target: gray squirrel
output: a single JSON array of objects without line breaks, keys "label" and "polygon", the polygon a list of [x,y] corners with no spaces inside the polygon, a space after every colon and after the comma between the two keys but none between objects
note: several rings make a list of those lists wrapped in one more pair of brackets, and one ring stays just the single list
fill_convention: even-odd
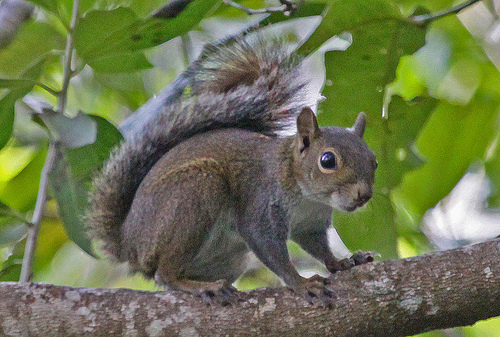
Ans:
[{"label": "gray squirrel", "polygon": [[[319,129],[315,114],[306,104],[308,80],[301,71],[300,58],[287,52],[282,43],[239,35],[206,46],[199,57],[182,75],[183,81],[177,95],[133,137],[123,142],[114,152],[94,181],[86,221],[90,236],[104,242],[104,249],[116,260],[129,263],[132,270],[174,289],[228,302],[235,293],[232,283],[245,271],[248,252],[252,252],[291,289],[307,298],[328,296],[327,279],[319,276],[305,278],[299,275],[289,259],[286,242],[291,239],[324,264],[331,273],[374,260],[369,253],[358,253],[344,260],[336,259],[327,245],[327,230],[331,225],[332,209],[350,212],[363,205],[371,198],[377,161],[362,138],[366,124],[365,113],[359,114],[352,128],[329,127]],[[280,132],[296,125],[296,135],[279,137]]]}]

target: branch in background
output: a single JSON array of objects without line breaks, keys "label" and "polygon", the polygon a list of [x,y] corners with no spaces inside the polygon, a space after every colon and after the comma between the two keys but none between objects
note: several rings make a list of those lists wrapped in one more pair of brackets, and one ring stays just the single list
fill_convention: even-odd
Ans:
[{"label": "branch in background", "polygon": [[6,48],[15,37],[23,22],[30,18],[34,8],[33,4],[23,0],[4,0],[0,2],[0,50]]},{"label": "branch in background", "polygon": [[59,94],[59,92],[55,90],[40,82],[30,79],[10,79],[0,78],[0,87],[8,87],[10,84],[13,87],[17,85],[25,85],[23,84],[37,86],[45,90],[49,93],[57,97]]},{"label": "branch in background", "polygon": [[30,226],[28,231],[20,277],[20,282],[29,282],[32,275],[32,265],[39,231],[43,214],[43,211],[46,199],[49,173],[52,169],[56,152],[56,147],[54,141],[50,145],[44,165],[42,169],[37,198]]},{"label": "branch in background", "polygon": [[0,283],[0,335],[33,336],[55,336],[64,331],[65,335],[106,336],[141,335],[188,336],[240,335],[263,336],[303,336],[307,335],[350,336],[405,336],[432,330],[472,324],[479,320],[500,315],[500,238],[483,243],[406,259],[371,263],[335,274],[330,287],[335,298],[332,310],[319,305],[311,305],[285,288],[256,290],[241,294],[243,301],[227,306],[205,306],[199,298],[177,292],[150,292],[121,289],[103,289],[75,288],[40,284]]},{"label": "branch in background", "polygon": [[434,21],[449,15],[457,14],[462,10],[481,0],[469,0],[456,6],[440,12],[431,14],[426,14],[414,16],[410,16],[409,20],[413,23],[424,26],[429,24]]},{"label": "branch in background", "polygon": [[[30,227],[28,231],[27,238],[20,277],[20,282],[28,282],[32,276],[32,267],[34,255],[45,204],[47,192],[48,181],[48,177],[53,167],[55,157],[57,150],[57,145],[54,140],[51,140],[49,150],[43,167],[41,173],[40,183],[33,215]],[[58,113],[64,113],[69,85],[72,74],[71,68],[73,49],[73,31],[76,25],[76,21],[78,17],[79,0],[74,0],[70,28],[68,34],[65,55],[65,60],[62,90],[58,94]]]},{"label": "branch in background", "polygon": [[270,13],[277,12],[283,12],[283,14],[288,16],[294,13],[302,4],[304,0],[301,0],[296,3],[292,1],[286,0],[280,0],[281,6],[275,7],[271,7],[260,9],[252,9],[241,5],[231,0],[224,0],[224,3],[230,6],[234,7],[243,11],[249,15]]},{"label": "branch in background", "polygon": [[71,67],[72,63],[73,47],[73,34],[76,24],[78,17],[79,4],[79,0],[73,0],[72,15],[66,43],[65,55],[64,58],[65,60],[63,78],[63,83],[61,91],[59,94],[58,105],[58,113],[64,113],[67,97],[67,92],[69,87],[69,83],[72,76],[72,71]]}]

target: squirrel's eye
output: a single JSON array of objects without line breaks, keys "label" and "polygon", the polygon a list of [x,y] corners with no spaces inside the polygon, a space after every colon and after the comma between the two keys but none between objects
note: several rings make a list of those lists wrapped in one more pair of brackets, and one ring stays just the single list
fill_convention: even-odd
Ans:
[{"label": "squirrel's eye", "polygon": [[320,162],[321,166],[326,169],[332,170],[336,168],[337,164],[337,162],[336,157],[334,153],[330,151],[327,151],[321,155]]}]

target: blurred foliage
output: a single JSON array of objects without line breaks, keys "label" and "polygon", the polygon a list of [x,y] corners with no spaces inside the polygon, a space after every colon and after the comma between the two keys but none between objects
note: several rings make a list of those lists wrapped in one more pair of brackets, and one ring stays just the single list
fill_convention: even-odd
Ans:
[{"label": "blurred foliage", "polygon": [[[500,150],[499,142],[500,74],[485,46],[485,39],[464,26],[456,14],[437,20],[428,25],[416,25],[407,17],[443,10],[457,4],[450,0],[324,0],[308,1],[291,17],[276,13],[251,17],[216,0],[196,0],[173,19],[154,19],[149,15],[163,5],[165,1],[81,0],[75,29],[72,33],[74,44],[73,70],[64,114],[56,108],[63,83],[64,51],[71,21],[72,0],[32,0],[37,7],[34,17],[24,24],[11,44],[0,51],[0,281],[18,280],[27,231],[38,192],[38,186],[49,143],[57,140],[56,163],[50,175],[50,189],[34,261],[34,280],[63,285],[155,289],[155,285],[139,276],[127,276],[126,266],[116,266],[106,260],[92,258],[91,244],[83,231],[82,214],[92,176],[122,137],[115,126],[172,80],[194,57],[204,43],[245,29],[258,23],[283,34],[285,24],[306,37],[299,49],[300,54],[324,53],[325,84],[322,93],[327,99],[319,105],[321,125],[351,126],[360,110],[369,116],[365,138],[379,160],[374,197],[365,208],[353,214],[335,214],[335,226],[348,248],[378,251],[384,259],[422,254],[434,249],[419,228],[424,214],[446,196],[472,165],[483,164],[493,187],[489,206],[500,207]],[[279,280],[257,262],[236,284],[241,289],[278,284]],[[500,336],[500,321],[493,319],[455,331],[462,336]],[[295,264],[306,274],[325,270],[292,243],[290,249]],[[351,45],[346,50],[324,51],[321,46],[336,34]],[[491,17],[488,28],[497,24],[493,4],[474,4]],[[262,8],[268,5],[261,0],[246,0],[239,3],[252,8]],[[318,16],[324,17],[318,26],[305,33],[303,27],[315,27]],[[442,332],[429,332],[424,336],[443,336]],[[101,251],[95,246],[94,252],[98,257]]]}]

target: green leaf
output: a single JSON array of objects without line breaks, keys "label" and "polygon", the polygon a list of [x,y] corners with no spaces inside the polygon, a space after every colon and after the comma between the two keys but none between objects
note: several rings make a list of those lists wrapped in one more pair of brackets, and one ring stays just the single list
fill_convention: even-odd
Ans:
[{"label": "green leaf", "polygon": [[8,79],[0,78],[0,88],[7,88],[14,89],[18,88],[31,87],[36,84],[36,82],[32,80],[26,79]]},{"label": "green leaf", "polygon": [[[346,51],[335,51],[327,53],[325,63],[327,68],[326,79],[331,85],[326,86],[323,92],[327,99],[321,107],[326,111],[342,111],[341,115],[336,113],[334,121],[340,121],[344,124],[351,123],[353,118],[358,112],[363,111],[374,118],[381,117],[384,100],[384,89],[395,79],[396,69],[400,58],[404,55],[411,54],[425,44],[425,30],[411,25],[397,22],[381,22],[363,26],[351,30],[353,42]],[[319,116],[327,120],[329,116],[333,117],[333,113]]]},{"label": "green leaf", "polygon": [[[327,84],[322,92],[327,99],[319,106],[322,112],[319,116],[320,123],[330,125],[351,126],[360,110],[368,114],[368,124],[364,139],[376,155],[379,163],[375,181],[375,195],[364,211],[353,214],[340,214],[335,216],[335,226],[340,236],[349,248],[379,251],[384,259],[396,257],[396,247],[397,227],[394,220],[394,211],[390,199],[391,189],[398,185],[404,173],[418,165],[419,161],[411,148],[419,130],[428,117],[434,104],[433,100],[415,101],[408,105],[399,98],[394,98],[389,107],[389,120],[381,118],[384,102],[384,89],[395,79],[397,66],[402,56],[413,53],[425,43],[425,29],[406,23],[397,10],[386,1],[379,0],[371,2],[357,1],[333,1],[319,31],[312,36],[313,41],[304,45],[302,49],[315,48],[332,35],[348,30],[352,35],[352,45],[345,51],[335,51],[327,53],[325,57],[326,75]],[[358,231],[366,231],[366,235],[359,235]]]},{"label": "green leaf", "polygon": [[14,146],[14,144],[5,148],[0,151],[0,173],[1,171],[0,179],[1,183],[5,183],[14,177],[22,171],[29,163],[34,157],[37,153],[36,148],[32,147],[24,146]]},{"label": "green leaf", "polygon": [[155,46],[165,42],[173,38],[184,34],[191,30],[196,25],[219,6],[220,0],[197,0],[189,4],[179,15],[174,18],[168,19],[159,19],[149,18],[138,22],[132,26],[131,34],[129,40],[121,42],[121,46],[130,46],[134,50],[139,50]]},{"label": "green leaf", "polygon": [[[139,16],[143,17],[147,16],[161,6],[165,5],[166,1],[164,0],[136,0],[132,1],[128,0],[79,0],[79,10],[80,16],[90,10],[115,8],[122,6],[130,6]],[[68,25],[69,25],[71,14],[72,14],[73,0],[33,0],[32,2],[45,9],[55,14]]]},{"label": "green leaf", "polygon": [[[141,74],[136,72],[134,73],[112,73],[108,74],[95,72],[94,78],[98,83],[103,85],[106,91],[116,93],[119,97],[114,99],[109,95],[104,94],[107,101],[116,107],[123,101],[129,109],[133,111],[137,109],[151,97],[147,93],[145,87],[145,82]],[[167,75],[156,74],[155,77],[163,78]],[[103,97],[99,102],[104,105],[106,102]],[[118,109],[123,111],[123,108]],[[98,110],[94,109],[92,110],[96,111]]]},{"label": "green leaf", "polygon": [[4,202],[17,211],[24,213],[33,209],[36,200],[41,171],[45,161],[46,153],[46,146],[40,146],[33,158],[19,173],[2,186],[0,186],[0,197]]},{"label": "green leaf", "polygon": [[[64,50],[65,46],[65,39],[60,32],[50,25],[42,22],[29,22],[22,27],[15,39],[8,47],[0,53],[0,76],[10,78],[20,78],[22,73],[26,71],[27,68],[31,68],[33,64],[38,63],[40,59],[46,59],[48,53],[54,50]],[[30,78],[28,79],[39,80],[37,79]]]},{"label": "green leaf", "polygon": [[91,65],[95,71],[103,73],[115,73],[130,72],[152,68],[153,66],[147,59],[145,55],[141,52],[128,52],[115,55],[107,55],[92,61]]},{"label": "green leaf", "polygon": [[76,27],[74,37],[74,44],[76,49],[81,57],[88,61],[92,60],[103,55],[131,50],[129,49],[119,49],[115,48],[116,44],[130,37],[129,27],[138,21],[136,14],[130,8],[124,7],[120,7],[113,10],[102,10],[90,11],[87,15],[80,19]]},{"label": "green leaf", "polygon": [[0,201],[0,216],[12,215],[12,210],[7,205]]},{"label": "green leaf", "polygon": [[88,115],[97,124],[97,133],[98,137],[94,143],[88,145],[66,150],[68,160],[75,178],[78,179],[87,178],[89,182],[95,172],[109,156],[110,152],[123,138],[120,132],[104,118],[97,116]]},{"label": "green leaf", "polygon": [[25,236],[28,230],[28,225],[21,223],[14,218],[8,219],[4,217],[0,217],[0,246],[17,242]]},{"label": "green leaf", "polygon": [[144,69],[151,66],[140,51],[155,46],[187,32],[195,25],[199,23],[204,17],[218,5],[219,1],[215,0],[200,0],[193,2],[175,18],[169,19],[139,19],[135,13],[129,8],[121,7],[109,11],[101,10],[91,11],[79,21],[75,31],[74,41],[76,50],[85,62],[101,72],[123,72]]},{"label": "green leaf", "polygon": [[417,63],[414,56],[412,55],[410,56],[403,56],[401,59],[396,72],[396,79],[388,88],[388,94],[393,95],[398,95],[405,99],[405,100],[410,101],[417,97],[423,96],[427,94],[427,89],[417,76],[415,74],[415,70]]},{"label": "green leaf", "polygon": [[22,260],[24,252],[25,240],[23,240],[15,244],[12,253],[6,260],[1,263],[0,276],[0,281],[19,281],[19,278],[22,264]]},{"label": "green leaf", "polygon": [[22,257],[12,255],[3,263],[3,267],[4,268],[0,269],[0,281],[4,282],[9,281],[15,281],[15,282],[19,281],[20,274],[22,265]]},{"label": "green leaf", "polygon": [[[373,144],[378,147],[377,151],[378,155],[379,168],[377,174],[378,181],[377,185],[382,186],[386,189],[392,190],[401,183],[404,174],[419,167],[424,163],[421,157],[414,152],[414,145],[421,129],[425,125],[432,114],[437,104],[437,100],[427,97],[419,97],[409,102],[404,101],[401,97],[397,96],[392,98],[389,108],[389,119],[377,118],[370,132],[368,132],[366,137],[368,144]],[[379,140],[377,145],[375,139]],[[373,130],[377,133],[373,135]]]},{"label": "green leaf", "polygon": [[332,37],[346,31],[350,31],[367,25],[380,24],[384,25],[402,19],[402,17],[397,7],[385,0],[374,0],[370,1],[360,0],[334,0],[328,2],[328,7],[321,23],[308,40],[298,49],[302,53],[307,53],[315,50]]},{"label": "green leaf", "polygon": [[14,107],[16,102],[18,98],[23,97],[14,93],[10,92],[0,100],[0,149],[6,145],[12,134],[13,129],[15,112]]},{"label": "green leaf", "polygon": [[27,223],[27,220],[20,214],[16,211],[11,208],[7,205],[0,201],[0,226],[2,226],[7,222],[10,220],[15,220],[16,222]]},{"label": "green leaf", "polygon": [[28,220],[20,213],[16,211],[4,203],[0,201],[0,247],[4,245],[16,242],[23,238],[28,228],[27,224]]},{"label": "green leaf", "polygon": [[43,8],[55,14],[59,13],[58,12],[58,3],[61,1],[55,0],[30,0],[30,2],[34,3],[34,4]]},{"label": "green leaf", "polygon": [[427,44],[413,56],[414,60],[410,66],[418,81],[424,84],[432,96],[442,99],[419,136],[416,147],[426,160],[426,164],[418,170],[408,174],[401,185],[394,191],[394,195],[413,219],[413,226],[417,226],[425,212],[448,194],[468,169],[478,161],[486,160],[487,172],[494,184],[493,190],[498,202],[498,193],[500,182],[495,165],[495,149],[499,133],[498,115],[500,100],[500,73],[483,52],[477,42],[465,29],[456,17],[449,17],[434,23],[427,37]]},{"label": "green leaf", "polygon": [[399,196],[406,200],[406,207],[421,216],[430,208],[447,195],[475,160],[484,158],[487,149],[496,135],[498,129],[497,122],[500,103],[498,98],[494,99],[490,96],[475,97],[467,106],[455,106],[443,101],[438,106],[417,140],[417,147],[427,161],[423,167],[407,175],[397,192]]},{"label": "green leaf", "polygon": [[[3,80],[5,84],[10,82],[20,84],[5,94],[0,100],[0,149],[4,147],[10,138],[12,134],[14,122],[15,110],[15,104],[17,100],[23,97],[31,91],[43,72],[48,55],[38,58],[34,64],[31,64],[18,75],[23,78],[21,79]],[[1,62],[1,56],[0,58],[0,64]]]},{"label": "green leaf", "polygon": [[40,113],[41,123],[50,131],[54,138],[60,142],[70,164],[72,171],[78,179],[86,177],[89,178],[96,169],[99,168],[103,161],[107,159],[112,148],[119,144],[123,138],[120,132],[110,123],[105,119],[99,116],[89,115],[79,112],[76,117],[70,118],[54,111],[50,109],[45,109]]},{"label": "green leaf", "polygon": [[88,204],[88,193],[93,172],[101,166],[103,161],[109,157],[109,153],[113,147],[117,145],[122,138],[118,130],[103,118],[96,116],[87,116],[97,125],[97,136],[94,143],[79,147],[73,148],[58,147],[57,154],[53,169],[49,177],[64,225],[69,238],[73,241],[87,253],[92,255],[90,240],[87,236],[83,220],[83,216]]},{"label": "green leaf", "polygon": [[[326,3],[318,2],[304,2],[299,8],[298,10],[294,12],[292,17],[293,19],[314,16],[322,15],[328,7]],[[281,12],[275,12],[268,16],[265,20],[261,21],[261,26],[265,26],[269,24],[273,24],[285,21],[290,20],[290,17],[286,16]],[[227,13],[231,13],[233,17],[238,16],[234,14],[237,14],[240,16],[247,15],[240,10],[235,8],[226,9],[222,6],[217,12]],[[252,7],[253,8],[265,8],[267,3],[263,2],[262,3]],[[243,2],[239,2],[237,3],[243,4]]]},{"label": "green leaf", "polygon": [[87,206],[87,197],[88,191],[84,183],[75,179],[72,173],[62,148],[58,146],[53,168],[49,175],[50,182],[53,189],[54,195],[58,205],[60,215],[63,220],[68,237],[87,253],[93,256],[90,240],[86,235],[82,216]]},{"label": "green leaf", "polygon": [[28,227],[26,225],[26,220],[19,214],[13,210],[4,203],[0,202],[0,247],[4,245],[19,241],[26,233]]},{"label": "green leaf", "polygon": [[[134,51],[134,44],[124,45],[124,41],[133,41],[138,38],[132,35],[133,27],[141,22],[130,8],[120,7],[110,11],[101,10],[89,12],[84,18],[82,18],[77,26],[74,39],[75,47],[82,58],[97,71],[105,73],[134,71],[151,67],[150,63],[142,53]],[[101,38],[94,38],[99,35]]]}]

